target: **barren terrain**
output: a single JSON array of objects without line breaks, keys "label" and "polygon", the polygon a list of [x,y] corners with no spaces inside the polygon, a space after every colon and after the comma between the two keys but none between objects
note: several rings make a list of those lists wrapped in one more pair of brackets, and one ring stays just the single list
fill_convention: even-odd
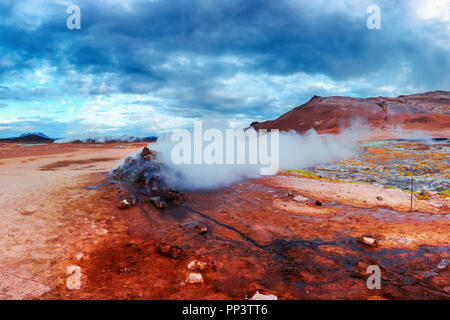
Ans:
[{"label": "barren terrain", "polygon": [[[226,188],[200,192],[186,192],[187,201],[158,210],[146,197],[136,198],[136,204],[123,211],[118,206],[127,191],[122,185],[112,182],[107,175],[120,159],[141,149],[143,144],[117,145],[50,145],[28,146],[10,144],[0,146],[0,251],[0,298],[7,299],[243,299],[252,297],[255,292],[274,295],[279,299],[448,299],[450,295],[450,241],[449,198],[442,194],[432,194],[430,198],[414,195],[414,209],[410,212],[410,194],[399,189],[387,188],[379,184],[354,183],[299,173],[282,173],[275,177],[248,181]],[[368,265],[379,265],[382,273],[382,289],[369,290],[366,285]],[[364,235],[376,239],[376,245],[371,247],[359,241]],[[69,285],[75,275],[80,281],[79,289]]]}]

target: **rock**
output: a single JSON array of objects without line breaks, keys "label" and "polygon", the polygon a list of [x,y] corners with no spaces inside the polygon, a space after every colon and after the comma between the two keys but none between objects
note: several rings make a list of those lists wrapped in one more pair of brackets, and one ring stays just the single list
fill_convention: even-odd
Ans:
[{"label": "rock", "polygon": [[144,147],[141,152],[141,157],[146,157],[144,156],[150,155],[150,149],[148,147]]},{"label": "rock", "polygon": [[167,191],[166,197],[168,200],[177,201],[185,201],[184,194],[176,190],[171,189],[168,193]]},{"label": "rock", "polygon": [[174,259],[178,259],[183,256],[183,251],[181,248],[164,243],[160,243],[158,246],[158,250],[160,254],[165,255]]},{"label": "rock", "polygon": [[292,200],[293,200],[300,203],[304,203],[308,201],[308,198],[305,197],[301,195],[298,195],[294,196]]},{"label": "rock", "polygon": [[131,203],[126,200],[122,200],[119,204],[119,209],[123,210],[128,209],[131,207]]},{"label": "rock", "polygon": [[370,265],[366,262],[361,260],[359,261],[357,261],[352,267],[353,272],[352,275],[354,277],[361,278],[365,277],[367,273],[367,269],[369,266]]},{"label": "rock", "polygon": [[377,246],[377,242],[375,238],[367,236],[362,236],[359,240],[359,242],[367,246],[371,247],[375,247]]},{"label": "rock", "polygon": [[156,152],[152,150],[151,151],[148,147],[144,147],[142,151],[141,152],[141,156],[145,161],[149,161],[153,159],[156,155]]},{"label": "rock", "polygon": [[259,293],[261,292],[256,291],[256,293],[248,300],[278,300],[277,297],[277,296],[270,294],[271,295],[266,295]]},{"label": "rock", "polygon": [[156,208],[161,209],[166,208],[167,206],[167,202],[161,200],[159,196],[157,196],[149,199],[155,206]]},{"label": "rock", "polygon": [[190,264],[187,265],[187,269],[191,271],[204,271],[206,268],[208,263],[196,260],[194,260],[188,263]]},{"label": "rock", "polygon": [[315,203],[315,205],[320,206],[322,206],[322,202],[318,200],[316,200]]},{"label": "rock", "polygon": [[204,234],[208,231],[207,227],[199,224],[197,224],[196,226],[195,224],[195,229],[197,229],[197,230],[200,234]]},{"label": "rock", "polygon": [[161,209],[162,209],[167,207],[167,203],[164,201],[155,201],[153,202],[156,208]]},{"label": "rock", "polygon": [[137,177],[135,181],[135,188],[138,189],[144,189],[147,184],[148,183],[146,178],[143,172],[141,172]]},{"label": "rock", "polygon": [[77,290],[81,289],[81,276],[82,276],[80,267],[75,265],[72,265],[67,267],[66,271],[67,275],[71,275],[67,278],[66,283],[66,287],[70,290]]},{"label": "rock", "polygon": [[20,213],[23,215],[30,215],[36,212],[40,207],[37,205],[27,205],[24,209],[20,210]]},{"label": "rock", "polygon": [[203,277],[201,273],[193,272],[189,273],[188,272],[187,281],[188,283],[192,284],[196,284],[203,283]]},{"label": "rock", "polygon": [[448,267],[449,261],[445,259],[442,259],[437,266],[438,269],[440,270],[444,270]]},{"label": "rock", "polygon": [[382,201],[383,199],[381,196],[377,196],[376,198],[377,200]]}]

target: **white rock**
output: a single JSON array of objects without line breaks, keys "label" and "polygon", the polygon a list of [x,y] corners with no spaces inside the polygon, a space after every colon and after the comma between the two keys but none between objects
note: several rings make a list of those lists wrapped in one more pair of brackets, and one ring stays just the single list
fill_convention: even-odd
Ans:
[{"label": "white rock", "polygon": [[188,278],[187,279],[188,283],[195,284],[199,283],[203,283],[203,277],[201,273],[192,272],[188,274]]},{"label": "white rock", "polygon": [[362,242],[367,245],[371,246],[375,246],[376,244],[376,239],[369,237],[361,237],[361,242]]},{"label": "white rock", "polygon": [[293,200],[297,202],[303,203],[308,201],[308,198],[305,197],[301,195],[297,195],[293,197]]},{"label": "white rock", "polygon": [[66,273],[71,276],[69,276],[66,281],[66,287],[70,290],[79,290],[81,287],[81,277],[82,275],[80,266],[72,265],[67,267]]},{"label": "white rock", "polygon": [[442,270],[446,269],[449,263],[448,260],[444,259],[442,259],[437,266],[438,269]]},{"label": "white rock", "polygon": [[36,212],[40,207],[37,205],[27,205],[22,211],[21,209],[21,213],[24,214],[32,214]]},{"label": "white rock", "polygon": [[200,261],[196,260],[192,260],[187,266],[187,269],[191,271],[201,271],[205,269],[207,265],[207,263]]},{"label": "white rock", "polygon": [[251,300],[277,300],[277,296],[270,294],[271,295],[266,295],[262,294],[257,291],[256,292],[250,299]]}]

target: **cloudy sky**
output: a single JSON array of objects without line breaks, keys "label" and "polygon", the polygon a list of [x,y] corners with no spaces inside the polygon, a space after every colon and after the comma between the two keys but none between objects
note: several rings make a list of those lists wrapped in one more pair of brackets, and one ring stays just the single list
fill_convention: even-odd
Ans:
[{"label": "cloudy sky", "polygon": [[[450,0],[408,0],[402,1],[358,0],[127,0],[55,0],[51,1],[25,0],[1,0],[0,5],[0,138],[26,132],[41,131],[53,137],[63,137],[100,134],[126,134],[142,136],[169,131],[174,128],[189,126],[194,118],[211,118],[228,120],[231,126],[247,126],[250,122],[272,119],[310,99],[313,95],[389,96],[436,90],[450,90]],[[67,7],[73,4],[81,8],[81,30],[69,30],[66,25]],[[368,7],[374,4],[381,8],[381,29],[367,29]]]}]

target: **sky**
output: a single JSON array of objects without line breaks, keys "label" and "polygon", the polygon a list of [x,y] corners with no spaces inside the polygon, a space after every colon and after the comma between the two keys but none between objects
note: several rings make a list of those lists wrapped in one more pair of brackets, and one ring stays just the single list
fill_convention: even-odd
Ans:
[{"label": "sky", "polygon": [[[52,137],[79,137],[89,135],[122,135],[145,136],[169,132],[173,129],[190,126],[194,119],[220,119],[234,127],[246,127],[252,122],[272,119],[309,100],[313,95],[326,96],[342,95],[357,97],[392,96],[438,90],[450,90],[450,0],[317,0],[311,1],[293,0],[76,0],[1,0],[0,5],[0,137],[10,137],[26,132],[41,131]],[[381,29],[368,29],[366,21],[371,15],[366,9],[373,4],[380,8]],[[66,9],[72,5],[79,6],[81,15],[80,29],[69,29],[65,23],[71,15]]]}]

